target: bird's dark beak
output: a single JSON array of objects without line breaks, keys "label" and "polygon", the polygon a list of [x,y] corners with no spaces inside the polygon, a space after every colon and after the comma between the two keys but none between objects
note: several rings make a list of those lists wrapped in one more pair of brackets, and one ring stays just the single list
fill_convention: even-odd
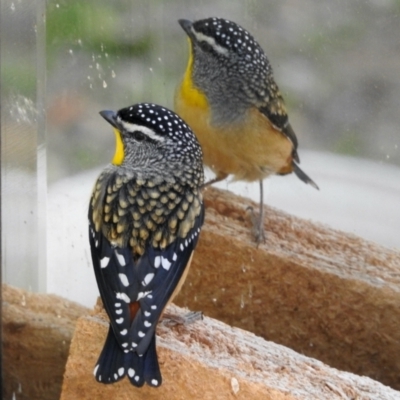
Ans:
[{"label": "bird's dark beak", "polygon": [[110,123],[113,127],[118,129],[117,122],[116,123],[117,114],[113,111],[108,110],[104,110],[99,113],[106,121]]},{"label": "bird's dark beak", "polygon": [[181,26],[183,29],[192,40],[193,37],[193,33],[191,29],[193,24],[192,21],[183,19],[179,19],[178,21]]}]

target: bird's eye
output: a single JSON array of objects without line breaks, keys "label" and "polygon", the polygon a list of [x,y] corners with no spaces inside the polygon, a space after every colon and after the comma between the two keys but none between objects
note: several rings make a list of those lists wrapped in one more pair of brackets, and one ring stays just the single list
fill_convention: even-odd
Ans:
[{"label": "bird's eye", "polygon": [[132,134],[133,138],[138,141],[142,141],[145,140],[146,136],[143,132],[139,131],[134,131]]},{"label": "bird's eye", "polygon": [[200,47],[203,51],[208,52],[212,51],[212,47],[209,42],[202,40],[204,41],[200,41],[199,44]]}]

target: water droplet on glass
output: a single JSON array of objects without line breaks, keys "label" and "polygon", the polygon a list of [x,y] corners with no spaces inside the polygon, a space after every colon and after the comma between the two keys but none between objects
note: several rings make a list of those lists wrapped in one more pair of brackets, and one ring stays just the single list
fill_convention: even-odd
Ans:
[{"label": "water droplet on glass", "polygon": [[106,81],[103,80],[103,88],[107,88],[107,84]]},{"label": "water droplet on glass", "polygon": [[150,72],[153,72],[153,68],[149,67]]},{"label": "water droplet on glass", "polygon": [[117,77],[116,76],[116,75],[114,71],[113,69],[111,72],[112,79],[113,78]]},{"label": "water droplet on glass", "polygon": [[73,55],[73,50],[71,49],[69,49],[69,54]]},{"label": "water droplet on glass", "polygon": [[77,40],[78,45],[82,46],[82,40],[80,39]]},{"label": "water droplet on glass", "polygon": [[59,8],[61,6],[58,4],[56,4],[56,8]]},{"label": "water droplet on glass", "polygon": [[38,111],[35,107],[34,103],[31,99],[21,96],[17,96],[13,101],[10,110],[10,115],[18,122],[32,123],[36,121]]},{"label": "water droplet on glass", "polygon": [[162,61],[161,57],[158,57],[158,61],[161,62],[162,62]]},{"label": "water droplet on glass", "polygon": [[99,63],[96,63],[96,69],[99,70],[100,70],[100,66]]},{"label": "water droplet on glass", "polygon": [[240,308],[243,309],[245,304],[244,300],[243,295],[241,295]]},{"label": "water droplet on glass", "polygon": [[13,1],[10,6],[11,11],[14,12],[15,10],[15,5]]}]

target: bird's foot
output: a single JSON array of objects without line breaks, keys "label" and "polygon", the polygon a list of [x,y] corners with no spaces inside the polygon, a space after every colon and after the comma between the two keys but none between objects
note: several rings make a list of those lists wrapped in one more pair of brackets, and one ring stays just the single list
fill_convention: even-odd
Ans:
[{"label": "bird's foot", "polygon": [[257,247],[261,244],[265,244],[266,240],[266,236],[264,228],[264,222],[260,215],[256,215],[253,208],[250,206],[245,210],[250,214],[250,218],[252,223],[252,233],[254,237]]},{"label": "bird's foot", "polygon": [[218,173],[215,178],[212,179],[207,182],[204,183],[201,187],[201,189],[203,189],[209,186],[214,184],[215,183],[219,182],[227,178],[228,174],[222,173]]},{"label": "bird's foot", "polygon": [[195,322],[203,319],[203,313],[200,311],[191,311],[182,316],[168,312],[164,312],[163,316],[162,317],[162,323],[169,326],[181,325],[185,325],[194,323]]}]

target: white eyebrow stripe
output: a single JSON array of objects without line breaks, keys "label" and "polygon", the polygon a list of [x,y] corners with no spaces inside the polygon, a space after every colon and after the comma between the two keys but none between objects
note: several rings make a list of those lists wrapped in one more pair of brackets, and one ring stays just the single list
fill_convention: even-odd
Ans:
[{"label": "white eyebrow stripe", "polygon": [[124,121],[119,118],[118,117],[119,122],[125,131],[129,132],[140,131],[150,138],[151,139],[157,141],[162,142],[166,139],[165,138],[160,136],[155,133],[155,131],[149,128],[144,126],[131,123]]},{"label": "white eyebrow stripe", "polygon": [[204,33],[194,31],[193,27],[192,30],[192,31],[194,35],[199,42],[204,41],[205,41],[211,45],[215,50],[217,52],[223,55],[226,55],[228,52],[229,51],[225,48],[217,44],[214,38],[211,37],[203,34]]}]

